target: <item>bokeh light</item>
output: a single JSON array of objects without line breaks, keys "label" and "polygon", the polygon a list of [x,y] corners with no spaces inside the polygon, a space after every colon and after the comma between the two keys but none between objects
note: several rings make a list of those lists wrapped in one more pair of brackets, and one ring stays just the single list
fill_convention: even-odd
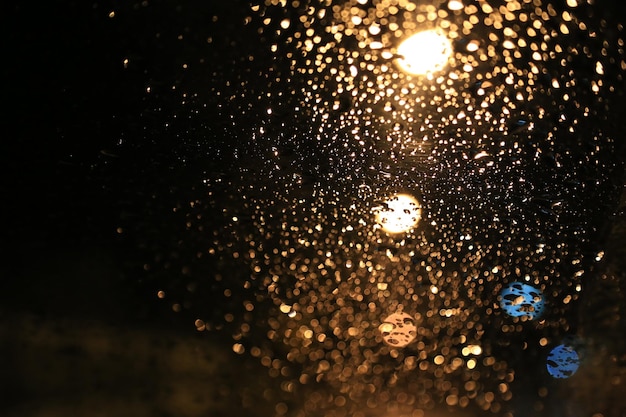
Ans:
[{"label": "bokeh light", "polygon": [[463,2],[460,0],[449,0],[447,5],[448,9],[453,11],[458,10],[462,10],[464,7]]},{"label": "bokeh light", "polygon": [[542,314],[544,309],[544,297],[541,291],[530,285],[519,282],[514,282],[503,288],[500,294],[500,306],[507,314],[513,317],[523,317],[531,320],[539,318]]},{"label": "bokeh light", "polygon": [[401,348],[405,347],[415,340],[417,332],[415,321],[411,316],[406,313],[394,313],[384,319],[382,324],[379,327],[379,331],[381,332],[384,342],[393,347],[397,347]]},{"label": "bokeh light", "polygon": [[450,40],[442,33],[436,30],[426,30],[412,35],[403,41],[399,46],[397,50],[399,57],[397,60],[398,66],[404,71],[413,75],[422,75],[439,71],[445,67],[452,52],[452,46]]},{"label": "bokeh light", "polygon": [[421,217],[421,208],[419,202],[412,196],[405,194],[398,194],[389,198],[384,202],[382,207],[376,207],[374,210],[376,222],[385,232],[392,234],[403,233],[409,231],[417,225]]},{"label": "bokeh light", "polygon": [[552,349],[547,358],[547,369],[550,375],[558,379],[568,378],[575,374],[579,367],[580,363],[579,355],[573,347],[569,345],[561,344]]}]

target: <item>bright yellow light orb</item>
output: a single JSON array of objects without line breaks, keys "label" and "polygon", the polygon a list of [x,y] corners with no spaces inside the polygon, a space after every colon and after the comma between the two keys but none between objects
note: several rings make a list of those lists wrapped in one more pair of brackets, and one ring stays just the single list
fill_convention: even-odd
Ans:
[{"label": "bright yellow light orb", "polygon": [[443,34],[436,30],[428,30],[414,34],[402,42],[399,46],[397,52],[399,56],[397,63],[401,70],[413,75],[424,75],[430,73],[441,71],[447,64],[452,51],[452,46],[450,40]]},{"label": "bright yellow light orb", "polygon": [[462,10],[464,7],[463,2],[459,0],[449,0],[448,4],[448,8],[451,10],[455,11],[456,10]]},{"label": "bright yellow light orb", "polygon": [[421,209],[417,200],[410,195],[402,194],[398,194],[385,201],[385,207],[377,207],[374,211],[376,222],[385,232],[392,234],[407,232],[416,226],[421,217]]}]

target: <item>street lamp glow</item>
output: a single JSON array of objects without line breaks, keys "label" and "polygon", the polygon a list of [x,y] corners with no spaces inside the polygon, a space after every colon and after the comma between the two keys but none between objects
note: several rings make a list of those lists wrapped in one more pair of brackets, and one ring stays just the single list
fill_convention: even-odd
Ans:
[{"label": "street lamp glow", "polygon": [[397,63],[401,70],[413,75],[423,75],[441,70],[445,67],[452,52],[452,46],[450,40],[443,34],[436,30],[428,30],[414,34],[402,42],[399,46],[397,52],[399,56]]},{"label": "street lamp glow", "polygon": [[421,217],[421,208],[417,200],[410,195],[402,194],[398,194],[385,201],[385,207],[379,207],[374,210],[376,221],[385,232],[392,234],[407,232],[417,225]]}]

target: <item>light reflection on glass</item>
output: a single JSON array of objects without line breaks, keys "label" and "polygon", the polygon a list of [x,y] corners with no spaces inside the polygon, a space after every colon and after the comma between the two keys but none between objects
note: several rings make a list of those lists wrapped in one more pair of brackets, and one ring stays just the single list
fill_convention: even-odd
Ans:
[{"label": "light reflection on glass", "polygon": [[397,61],[400,68],[407,73],[414,75],[423,75],[441,70],[445,67],[452,52],[452,48],[450,40],[444,35],[436,30],[429,30],[416,33],[402,42],[399,46],[397,52],[400,57]]},{"label": "light reflection on glass", "polygon": [[407,232],[417,225],[421,217],[421,210],[419,202],[410,195],[402,194],[398,194],[386,200],[383,207],[378,207],[374,209],[376,222],[385,232],[393,234]]}]

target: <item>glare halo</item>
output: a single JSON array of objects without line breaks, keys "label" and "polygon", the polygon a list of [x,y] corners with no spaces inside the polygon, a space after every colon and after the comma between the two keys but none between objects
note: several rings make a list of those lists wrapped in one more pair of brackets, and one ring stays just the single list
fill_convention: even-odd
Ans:
[{"label": "glare halo", "polygon": [[412,75],[426,75],[426,74],[440,71],[445,67],[452,52],[452,46],[450,40],[444,34],[437,30],[425,30],[414,34],[407,38],[398,46],[397,53],[399,57],[396,62],[402,71]]},{"label": "glare halo", "polygon": [[385,232],[392,234],[403,233],[409,231],[417,225],[421,217],[421,208],[419,202],[412,196],[405,194],[398,194],[386,199],[384,208],[379,207],[374,210],[376,222]]}]

